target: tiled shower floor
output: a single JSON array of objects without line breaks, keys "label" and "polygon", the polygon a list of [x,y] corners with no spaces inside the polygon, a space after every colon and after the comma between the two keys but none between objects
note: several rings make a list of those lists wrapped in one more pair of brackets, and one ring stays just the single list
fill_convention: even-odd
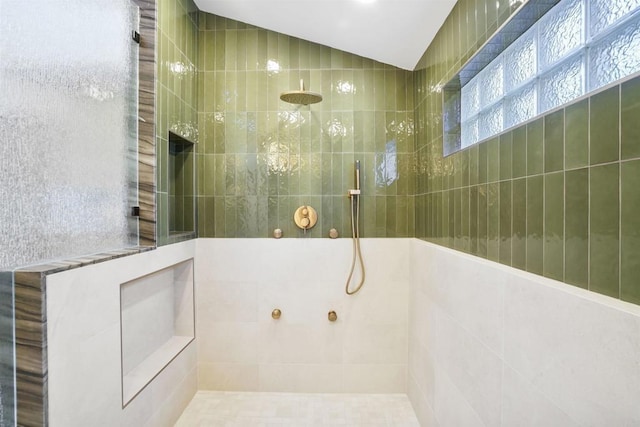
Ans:
[{"label": "tiled shower floor", "polygon": [[317,394],[283,393],[232,392],[198,391],[178,421],[176,427],[231,426],[235,427],[290,426],[302,427],[309,426],[390,426],[397,427],[420,426],[406,395],[400,394]]}]

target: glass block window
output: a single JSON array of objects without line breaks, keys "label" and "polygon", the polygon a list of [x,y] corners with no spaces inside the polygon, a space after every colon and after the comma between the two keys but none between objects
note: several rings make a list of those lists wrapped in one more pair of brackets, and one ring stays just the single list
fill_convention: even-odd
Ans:
[{"label": "glass block window", "polygon": [[[460,107],[459,148],[463,148],[495,135],[604,86],[640,71],[640,0],[561,0],[477,74],[461,87]],[[445,147],[445,155],[456,150],[451,147]]]}]

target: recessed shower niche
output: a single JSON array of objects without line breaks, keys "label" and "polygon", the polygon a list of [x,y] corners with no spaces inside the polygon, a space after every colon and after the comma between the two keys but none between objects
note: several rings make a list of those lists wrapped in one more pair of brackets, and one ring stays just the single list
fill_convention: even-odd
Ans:
[{"label": "recessed shower niche", "polygon": [[196,212],[195,201],[195,167],[194,142],[174,133],[169,131],[168,135],[169,149],[168,167],[169,173],[168,215],[169,219],[168,224],[170,237],[185,235],[185,237],[195,237]]},{"label": "recessed shower niche", "polygon": [[120,285],[122,383],[122,405],[125,406],[187,346],[195,338],[194,319],[193,258],[175,265],[125,283]]}]

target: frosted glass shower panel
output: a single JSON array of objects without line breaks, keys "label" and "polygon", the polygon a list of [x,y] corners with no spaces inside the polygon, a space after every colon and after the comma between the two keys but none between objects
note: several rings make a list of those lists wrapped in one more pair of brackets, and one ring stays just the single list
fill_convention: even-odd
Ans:
[{"label": "frosted glass shower panel", "polygon": [[137,245],[137,222],[129,218],[130,204],[137,199],[137,64],[138,46],[131,37],[132,31],[138,29],[138,8],[128,0],[42,0],[18,1],[0,0],[2,24],[0,28],[0,142],[0,223],[4,225],[0,238],[0,267],[21,265],[55,258],[68,257]]},{"label": "frosted glass shower panel", "polygon": [[559,60],[563,58],[573,50],[578,48],[582,45],[584,38],[584,23],[583,0],[566,0],[554,8],[541,19],[538,25],[539,31],[539,45],[540,49],[539,56],[541,69],[546,69]]},{"label": "frosted glass shower panel", "polygon": [[590,48],[589,60],[590,86],[590,90],[597,89],[617,80],[630,75],[636,72],[640,71],[640,14],[639,13],[614,32],[600,40]]}]

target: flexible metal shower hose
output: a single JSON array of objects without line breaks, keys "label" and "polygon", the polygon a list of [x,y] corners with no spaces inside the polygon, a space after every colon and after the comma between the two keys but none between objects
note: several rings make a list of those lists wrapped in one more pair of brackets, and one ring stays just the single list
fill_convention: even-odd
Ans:
[{"label": "flexible metal shower hose", "polygon": [[[350,272],[346,283],[345,290],[348,295],[352,295],[358,292],[363,286],[365,279],[365,268],[360,247],[359,232],[359,195],[351,195],[351,223],[353,247],[353,257]],[[353,291],[350,291],[350,286],[353,275],[357,258],[359,261],[361,272],[361,279],[358,285]]]}]

